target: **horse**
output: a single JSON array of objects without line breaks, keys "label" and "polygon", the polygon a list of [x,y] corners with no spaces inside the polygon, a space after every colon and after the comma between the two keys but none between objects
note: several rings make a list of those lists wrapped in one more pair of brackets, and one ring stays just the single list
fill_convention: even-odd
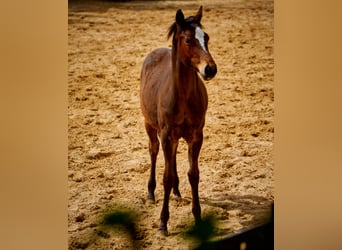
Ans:
[{"label": "horse", "polygon": [[192,192],[192,212],[196,223],[201,222],[201,210],[198,191],[199,177],[198,159],[203,140],[203,128],[205,124],[205,116],[208,104],[208,97],[205,85],[199,75],[205,80],[211,80],[217,73],[217,66],[210,53],[208,47],[209,35],[203,31],[201,23],[202,13],[202,5],[194,16],[185,17],[181,9],[176,12],[175,21],[169,28],[167,36],[168,40],[172,35],[172,48],[157,48],[147,55],[142,65],[140,87],[140,104],[146,131],[149,138],[149,151],[151,163],[148,184],[148,199],[155,203],[154,193],[156,186],[155,172],[157,155],[161,143],[165,161],[165,165],[163,178],[164,196],[163,204],[160,216],[160,224],[159,231],[167,235],[167,223],[169,219],[169,199],[172,188],[175,195],[180,198],[179,181],[176,164],[176,155],[179,138],[183,138],[187,142],[189,167],[188,176]]}]

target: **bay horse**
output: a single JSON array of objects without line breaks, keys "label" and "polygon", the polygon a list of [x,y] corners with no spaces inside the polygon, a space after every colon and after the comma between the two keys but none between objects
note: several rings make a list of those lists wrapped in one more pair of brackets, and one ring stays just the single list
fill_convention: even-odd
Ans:
[{"label": "bay horse", "polygon": [[164,197],[160,220],[160,231],[167,236],[167,224],[169,217],[169,198],[172,188],[175,195],[181,197],[178,186],[179,182],[176,164],[176,155],[179,138],[184,138],[188,146],[188,158],[190,166],[188,176],[192,191],[192,212],[197,223],[201,221],[201,211],[198,192],[199,176],[198,159],[203,139],[203,130],[208,102],[206,87],[198,74],[205,80],[210,80],[216,75],[217,67],[208,49],[209,36],[202,30],[201,20],[202,16],[202,5],[195,16],[191,16],[185,19],[183,13],[180,9],[176,12],[175,22],[169,27],[168,38],[172,37],[172,48],[158,48],[148,54],[143,63],[141,74],[140,97],[140,102],[142,113],[145,119],[145,128],[149,138],[149,150],[151,162],[150,175],[148,183],[148,199],[155,201],[154,191],[156,187],[155,172],[157,155],[161,141],[165,162],[165,166],[163,179]]}]

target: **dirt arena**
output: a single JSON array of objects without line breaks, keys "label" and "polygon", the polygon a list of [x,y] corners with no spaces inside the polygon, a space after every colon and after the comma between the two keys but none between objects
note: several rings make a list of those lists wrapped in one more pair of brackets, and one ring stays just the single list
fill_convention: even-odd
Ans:
[{"label": "dirt arena", "polygon": [[204,140],[199,160],[200,174],[199,194],[203,215],[214,213],[218,220],[215,237],[220,238],[232,232],[260,223],[268,214],[270,202],[274,200],[274,158],[272,153],[274,134],[274,37],[273,33],[274,23],[273,1],[231,0],[196,1],[156,1],[146,2],[126,1],[122,2],[108,1],[74,1],[69,1],[68,32],[68,96],[69,100],[68,115],[69,154],[68,185],[69,189],[68,220],[69,249],[128,249],[132,246],[121,231],[99,231],[99,221],[105,210],[118,206],[134,209],[139,215],[138,228],[140,247],[148,249],[190,249],[193,243],[184,238],[184,233],[193,220],[191,209],[191,191],[187,176],[188,165],[186,143],[182,140],[179,145],[177,159],[182,199],[177,199],[171,194],[170,206],[169,237],[164,237],[157,234],[163,197],[162,179],[164,166],[162,150],[158,154],[157,172],[156,204],[147,202],[147,182],[149,175],[148,139],[145,130],[139,102],[139,90],[140,70],[145,56],[156,47],[170,47],[172,41],[166,39],[167,29],[174,20],[177,9],[181,8],[186,17],[196,13],[201,4],[204,9],[202,21],[204,29],[210,36],[209,49],[217,64],[218,72],[215,78],[206,83],[209,99],[209,104],[204,132]]}]

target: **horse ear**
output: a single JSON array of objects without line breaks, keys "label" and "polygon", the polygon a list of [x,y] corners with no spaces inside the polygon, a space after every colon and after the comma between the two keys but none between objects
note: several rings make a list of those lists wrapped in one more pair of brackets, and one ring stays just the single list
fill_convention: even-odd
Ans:
[{"label": "horse ear", "polygon": [[185,23],[184,16],[183,12],[179,9],[176,14],[176,23],[181,27],[179,28],[184,29]]},{"label": "horse ear", "polygon": [[195,17],[198,22],[199,23],[200,23],[202,16],[202,9],[203,9],[201,5],[196,15],[196,17]]}]

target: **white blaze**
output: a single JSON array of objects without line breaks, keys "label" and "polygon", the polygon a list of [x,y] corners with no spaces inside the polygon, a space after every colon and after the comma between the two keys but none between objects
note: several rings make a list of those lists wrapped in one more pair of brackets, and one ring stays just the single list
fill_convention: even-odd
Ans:
[{"label": "white blaze", "polygon": [[199,42],[201,46],[204,51],[207,51],[205,47],[205,41],[204,37],[205,35],[202,29],[197,26],[195,30],[195,37]]}]

